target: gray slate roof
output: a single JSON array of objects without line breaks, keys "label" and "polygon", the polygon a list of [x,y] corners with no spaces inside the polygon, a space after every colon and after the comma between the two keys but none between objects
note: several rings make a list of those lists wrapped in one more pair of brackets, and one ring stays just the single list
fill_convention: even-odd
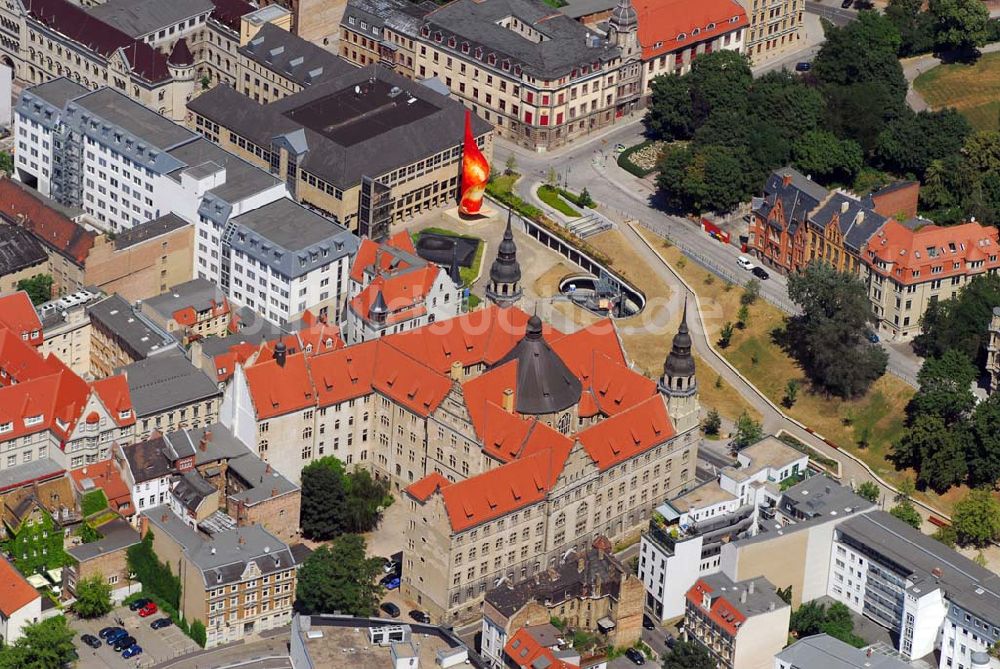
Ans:
[{"label": "gray slate roof", "polygon": [[[753,210],[766,219],[777,203],[781,201],[789,234],[793,234],[799,225],[805,223],[809,215],[829,193],[826,189],[812,181],[793,168],[785,167],[772,172],[765,185],[763,198],[754,198]],[[790,182],[787,186],[784,182],[785,176],[790,177]],[[772,225],[779,226],[780,221],[773,221]]]},{"label": "gray slate roof", "polygon": [[332,221],[286,198],[282,198],[231,219],[237,226],[231,241],[232,248],[242,252],[277,271],[286,277],[295,278],[356,252],[360,242],[354,234]]},{"label": "gray slate roof", "polygon": [[[48,258],[46,251],[30,232],[21,227],[0,222],[0,276],[12,274],[46,262]],[[38,273],[43,273],[41,267]]]},{"label": "gray slate roof", "polygon": [[127,548],[140,542],[140,537],[138,533],[128,522],[121,518],[116,518],[96,528],[104,536],[97,541],[68,548],[67,552],[79,562],[84,562],[117,551]]},{"label": "gray slate roof", "polygon": [[612,10],[617,5],[617,0],[568,0],[568,4],[560,9],[561,12],[574,19],[578,19],[588,15]]},{"label": "gray slate roof", "polygon": [[209,0],[109,0],[108,2],[87,8],[87,12],[101,21],[114,27],[134,38],[138,38],[179,23],[190,18],[209,13],[214,9],[214,3]]},{"label": "gray slate roof", "polygon": [[203,176],[225,168],[225,182],[208,190],[212,195],[228,203],[232,204],[272,187],[281,182],[276,177],[227,151],[199,135],[195,140],[177,147],[169,151],[170,156],[182,165],[168,174],[175,181],[180,183],[182,175],[186,172],[196,176]]},{"label": "gray slate roof", "polygon": [[[465,106],[425,86],[382,68],[374,70],[377,81],[371,91],[359,98],[354,95],[355,86],[365,86],[373,72],[370,68],[357,68],[266,105],[257,104],[225,84],[217,86],[188,102],[189,109],[267,149],[278,136],[291,136],[306,152],[299,160],[299,167],[342,190],[346,190],[360,183],[363,176],[378,177],[432,155],[462,146]],[[492,130],[492,125],[473,114],[473,132],[478,137]],[[393,87],[398,87],[404,93],[390,98]],[[418,99],[417,103],[409,104],[406,92]],[[338,120],[336,129],[330,129],[332,116]]]},{"label": "gray slate roof", "polygon": [[[838,532],[867,547],[872,552],[881,556],[909,572],[908,579],[912,584],[908,589],[911,594],[928,593],[941,586],[949,600],[993,625],[1000,627],[1000,575],[980,566],[947,546],[883,511],[875,511],[846,520],[838,526]],[[941,569],[940,579],[931,572],[935,569]]]},{"label": "gray slate roof", "polygon": [[228,496],[233,499],[251,506],[260,502],[288,493],[298,491],[299,487],[283,476],[259,458],[248,452],[246,456],[235,458],[229,461],[229,474],[235,473],[248,487],[242,491]]},{"label": "gray slate roof", "polygon": [[[748,618],[769,612],[772,604],[775,610],[790,606],[777,595],[775,587],[764,577],[752,578],[737,582],[733,582],[729,577],[722,573],[716,573],[701,578],[712,590],[712,597],[722,597],[734,608]],[[749,593],[749,586],[752,581],[754,586],[754,591]],[[745,602],[741,596],[743,591],[747,593]]]},{"label": "gray slate roof", "polygon": [[204,311],[226,299],[221,289],[214,283],[202,278],[197,278],[190,281],[176,285],[165,292],[147,299],[143,303],[143,309],[147,308],[155,312],[165,320],[169,320],[176,311],[189,307],[193,307],[197,311]]},{"label": "gray slate roof", "polygon": [[195,471],[189,471],[177,477],[171,493],[185,508],[193,512],[197,510],[203,500],[217,492],[216,488]]},{"label": "gray slate roof", "polygon": [[865,649],[856,648],[826,634],[820,634],[800,639],[787,647],[775,656],[778,660],[791,665],[791,669],[911,669],[911,665],[899,659],[881,654],[874,648],[870,655]]},{"label": "gray slate roof", "polygon": [[254,561],[264,575],[287,569],[295,564],[294,557],[286,544],[259,525],[245,526],[219,533],[210,538],[198,532],[186,524],[171,511],[159,508],[142,512],[156,530],[166,534],[183,547],[184,553],[200,571],[206,587],[214,587],[239,581],[248,563]]},{"label": "gray slate roof", "polygon": [[54,478],[65,469],[50,458],[46,457],[6,469],[0,470],[0,492],[7,490],[32,481]]},{"label": "gray slate roof", "polygon": [[[432,39],[437,31],[443,32],[443,43],[447,44],[448,36],[455,35],[459,46],[464,42],[470,43],[470,55],[478,45],[483,48],[484,66],[489,53],[496,53],[499,62],[508,57],[515,64],[520,64],[526,73],[542,79],[556,79],[595,62],[606,62],[620,57],[620,49],[606,42],[585,26],[538,0],[455,0],[426,15],[425,20],[430,28]],[[530,40],[500,23],[511,16],[545,36],[541,41]]]},{"label": "gray slate roof", "polygon": [[141,359],[157,354],[176,349],[177,345],[175,340],[142,315],[135,312],[130,303],[116,293],[86,309],[92,322],[98,322],[107,330],[113,333],[125,343]]},{"label": "gray slate roof", "polygon": [[112,88],[105,87],[72,100],[73,104],[130,133],[153,147],[164,151],[191,140],[198,136],[194,132],[170,120]]},{"label": "gray slate roof", "polygon": [[118,371],[125,374],[133,404],[138,418],[148,417],[174,408],[221,396],[221,392],[218,387],[204,372],[193,366],[185,356],[179,352],[174,354],[156,356],[127,365]]},{"label": "gray slate roof", "polygon": [[846,247],[856,252],[860,251],[874,234],[886,224],[887,219],[868,207],[864,202],[838,192],[827,199],[817,210],[813,211],[809,218],[810,222],[824,230],[833,221],[834,217],[838,218],[839,228],[845,242]]},{"label": "gray slate roof", "polygon": [[352,70],[354,66],[334,54],[271,23],[265,23],[251,40],[245,45],[239,48],[239,52],[259,64],[304,87],[317,83]]},{"label": "gray slate roof", "polygon": [[171,212],[118,233],[114,240],[115,250],[122,250],[184,227],[191,224]]},{"label": "gray slate roof", "polygon": [[169,475],[174,471],[173,463],[167,454],[169,452],[163,436],[157,436],[146,440],[123,446],[122,451],[126,459],[135,484],[151,481]]},{"label": "gray slate roof", "polygon": [[873,508],[872,503],[856,494],[850,489],[822,475],[815,475],[786,490],[782,495],[779,505],[783,512],[797,517],[806,518],[833,515],[846,515],[860,510]]}]

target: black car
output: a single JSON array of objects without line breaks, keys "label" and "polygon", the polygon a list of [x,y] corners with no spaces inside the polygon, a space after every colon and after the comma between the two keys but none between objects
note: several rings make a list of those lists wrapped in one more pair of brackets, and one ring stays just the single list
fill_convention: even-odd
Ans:
[{"label": "black car", "polygon": [[656,628],[655,623],[647,616],[643,616],[643,627],[648,630],[653,630]]},{"label": "black car", "polygon": [[122,629],[122,628],[115,626],[109,626],[111,627],[106,627],[100,630],[98,636],[102,639],[106,639],[113,634],[118,631]]},{"label": "black car", "polygon": [[81,641],[88,646],[95,649],[100,647],[102,644],[100,640],[96,637],[92,635],[88,634],[81,635]]},{"label": "black car", "polygon": [[645,656],[642,652],[635,648],[630,648],[626,650],[625,654],[627,658],[637,665],[644,665],[646,660]]},{"label": "black car", "polygon": [[408,613],[410,617],[417,622],[425,624],[430,624],[430,616],[426,613],[422,611],[418,610],[412,610]]},{"label": "black car", "polygon": [[844,9],[848,9],[852,7],[854,0],[843,0],[841,7]]},{"label": "black car", "polygon": [[113,644],[113,648],[117,653],[127,648],[136,643],[136,639],[130,635],[126,635],[118,640]]},{"label": "black car", "polygon": [[134,601],[128,606],[131,611],[137,611],[143,608],[153,600],[146,598],[141,598]]},{"label": "black car", "polygon": [[154,620],[151,624],[151,628],[155,630],[167,627],[173,624],[171,619],[168,617],[164,617]]},{"label": "black car", "polygon": [[761,267],[754,267],[752,271],[753,275],[762,280],[769,280],[769,273]]},{"label": "black car", "polygon": [[666,640],[666,644],[668,648],[672,650],[674,647],[676,643],[675,637],[671,635],[669,635]]},{"label": "black car", "polygon": [[400,615],[400,610],[398,606],[390,602],[385,602],[380,605],[380,609],[390,617],[395,618]]},{"label": "black car", "polygon": [[798,62],[795,66],[795,70],[799,72],[806,72],[811,70],[811,63],[807,61]]}]

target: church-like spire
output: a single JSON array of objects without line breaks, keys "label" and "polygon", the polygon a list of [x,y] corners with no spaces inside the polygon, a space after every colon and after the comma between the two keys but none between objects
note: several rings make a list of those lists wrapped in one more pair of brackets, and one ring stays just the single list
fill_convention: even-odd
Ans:
[{"label": "church-like spire", "polygon": [[[687,299],[685,298],[682,317],[679,328],[672,341],[672,348],[665,361],[663,371],[663,378],[660,383],[669,394],[680,390],[688,392],[688,385],[693,385],[693,378],[695,374],[695,364],[691,354],[692,340],[689,332],[687,320]],[[683,379],[682,383],[678,386],[677,379]]]},{"label": "church-like spire", "polygon": [[609,19],[609,24],[620,32],[626,32],[634,29],[637,25],[637,13],[632,4],[631,0],[618,0],[617,4],[612,13]]},{"label": "church-like spire", "polygon": [[503,237],[498,247],[497,256],[490,268],[490,281],[487,291],[487,297],[496,303],[504,306],[515,303],[521,296],[520,282],[521,278],[521,270],[517,257],[517,248],[513,236],[510,210],[508,210],[508,217]]}]

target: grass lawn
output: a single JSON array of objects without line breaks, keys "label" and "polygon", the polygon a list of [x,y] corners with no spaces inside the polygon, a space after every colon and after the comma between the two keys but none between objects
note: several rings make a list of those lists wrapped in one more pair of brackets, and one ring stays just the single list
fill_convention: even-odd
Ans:
[{"label": "grass lawn", "polygon": [[516,173],[508,175],[501,173],[492,178],[489,183],[493,189],[500,193],[511,193],[513,189],[513,185],[520,176]]},{"label": "grass lawn", "polygon": [[539,198],[548,205],[563,214],[570,217],[579,217],[581,214],[561,198],[557,189],[547,185],[543,185],[538,188],[537,193]]},{"label": "grass lawn", "polygon": [[[683,277],[699,295],[706,327],[717,349],[758,388],[780,406],[788,380],[797,379],[801,384],[797,401],[791,409],[783,409],[786,414],[806,424],[831,442],[859,457],[884,479],[897,484],[913,472],[899,471],[885,458],[903,431],[904,409],[915,390],[896,377],[888,374],[879,379],[864,397],[853,400],[843,400],[813,392],[797,362],[772,341],[772,332],[784,326],[785,314],[761,298],[750,309],[750,319],[745,330],[736,330],[728,348],[722,350],[716,345],[722,325],[728,321],[735,322],[742,290],[739,286],[728,289],[725,283],[698,265],[684,258],[676,247],[665,245],[662,239],[644,231],[640,232]],[[962,494],[957,488],[942,497],[931,492],[918,493],[918,497],[947,511]],[[698,378],[704,405],[709,406],[705,393],[712,380]],[[865,433],[868,439],[868,447],[858,446],[858,440]]]},{"label": "grass lawn", "polygon": [[969,65],[960,63],[940,65],[919,75],[914,82],[914,86],[933,110],[949,106],[956,107],[977,130],[1000,130],[1000,52],[982,55],[976,63]]},{"label": "grass lawn", "polygon": [[434,227],[428,227],[413,234],[412,237],[415,245],[422,233],[434,233],[442,236],[462,238],[477,242],[477,247],[472,263],[470,267],[460,267],[460,275],[466,287],[471,287],[478,276],[484,250],[485,246],[483,240],[475,236],[458,234],[450,230]]}]

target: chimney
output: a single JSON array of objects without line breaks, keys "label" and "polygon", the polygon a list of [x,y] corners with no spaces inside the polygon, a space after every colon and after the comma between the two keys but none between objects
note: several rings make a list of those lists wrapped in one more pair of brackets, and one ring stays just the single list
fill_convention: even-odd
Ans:
[{"label": "chimney", "polygon": [[748,586],[748,590],[749,594],[754,594],[755,590],[755,581],[751,580]]},{"label": "chimney", "polygon": [[148,524],[149,522],[148,517],[143,515],[144,516],[140,516],[140,525],[139,530],[140,538],[144,538],[148,532]]},{"label": "chimney", "polygon": [[266,463],[265,474],[270,474],[271,472],[271,468],[269,462],[267,465]]},{"label": "chimney", "polygon": [[451,366],[451,370],[450,374],[453,381],[461,381],[463,377],[463,364],[459,361],[454,361]]},{"label": "chimney", "polygon": [[287,353],[285,342],[279,340],[275,346],[273,357],[279,367],[283,367],[285,364]]},{"label": "chimney", "polygon": [[841,212],[842,214],[847,212],[849,208],[850,204],[849,201],[845,200],[841,202]]},{"label": "chimney", "polygon": [[507,388],[503,391],[502,406],[503,410],[509,413],[513,413],[514,409],[513,389]]},{"label": "chimney", "polygon": [[203,435],[199,442],[199,450],[203,452],[207,451],[207,446],[212,440],[212,432],[206,429]]},{"label": "chimney", "polygon": [[775,609],[775,602],[771,601],[770,603],[769,601],[768,610],[770,611],[774,611]]},{"label": "chimney", "polygon": [[243,535],[240,535],[238,539],[239,546],[240,545],[245,545],[245,539]]},{"label": "chimney", "polygon": [[578,559],[578,565],[577,563],[578,572],[581,573],[584,571],[585,565],[585,558],[582,554]]},{"label": "chimney", "polygon": [[865,215],[863,210],[859,211],[856,217],[855,223],[860,225],[864,220]]},{"label": "chimney", "polygon": [[747,590],[742,590],[740,594],[740,602],[745,604],[747,600]]},{"label": "chimney", "polygon": [[169,521],[169,516],[167,513],[163,513],[162,515],[161,513],[161,522],[165,523]]},{"label": "chimney", "polygon": [[276,488],[272,488],[271,491],[271,497],[275,497],[277,495],[278,491],[278,489]]},{"label": "chimney", "polygon": [[791,174],[784,174],[782,178],[782,182],[785,187],[791,186],[792,178]]},{"label": "chimney", "polygon": [[932,569],[932,574],[935,578],[936,580],[940,580],[943,576],[943,571],[940,567],[936,567]]}]

